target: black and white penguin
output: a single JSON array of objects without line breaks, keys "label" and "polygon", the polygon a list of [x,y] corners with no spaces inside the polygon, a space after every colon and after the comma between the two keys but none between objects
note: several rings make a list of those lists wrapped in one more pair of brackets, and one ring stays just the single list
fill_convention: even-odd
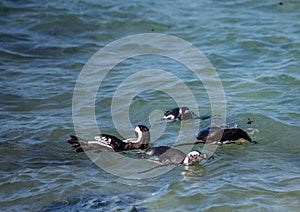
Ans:
[{"label": "black and white penguin", "polygon": [[143,125],[138,125],[135,129],[136,138],[121,140],[115,136],[106,134],[102,134],[95,136],[95,141],[86,141],[76,136],[72,135],[71,136],[70,135],[71,139],[67,141],[75,148],[76,152],[81,152],[91,150],[97,150],[105,148],[114,151],[121,151],[135,149],[147,149],[149,145],[150,139],[150,135],[148,127],[147,127]]},{"label": "black and white penguin", "polygon": [[162,119],[169,120],[177,120],[181,121],[182,120],[193,119],[195,116],[194,112],[192,111],[187,107],[178,107],[164,112],[164,117],[163,115]]},{"label": "black and white penguin", "polygon": [[204,120],[210,118],[210,116],[205,116],[197,117],[193,111],[192,111],[187,107],[178,107],[164,112],[164,116],[161,118],[164,120],[179,120],[179,121],[191,119],[200,119]]},{"label": "black and white penguin", "polygon": [[248,133],[243,130],[240,128],[228,128],[215,127],[211,128],[208,128],[203,130],[198,133],[197,138],[197,139],[201,141],[196,143],[202,143],[221,144],[227,144],[236,143],[236,141],[240,139],[244,139],[245,141],[254,142],[248,134]]},{"label": "black and white penguin", "polygon": [[190,152],[187,154],[177,149],[166,146],[160,146],[158,147],[154,147],[150,148],[145,151],[145,155],[146,154],[152,157],[149,159],[151,159],[157,162],[162,165],[181,164],[188,166],[193,165],[200,162],[204,159],[208,158],[207,154],[204,154],[195,150]]}]

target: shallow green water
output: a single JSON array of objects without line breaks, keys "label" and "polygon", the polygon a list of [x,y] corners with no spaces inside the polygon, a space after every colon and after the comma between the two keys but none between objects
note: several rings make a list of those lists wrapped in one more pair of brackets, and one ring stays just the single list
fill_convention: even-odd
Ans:
[{"label": "shallow green water", "polygon": [[[129,211],[135,208],[139,211],[191,210],[204,211],[298,211],[300,191],[300,142],[299,138],[300,118],[300,77],[299,1],[284,1],[282,6],[276,1],[240,0],[223,2],[214,0],[179,2],[120,2],[78,1],[1,1],[0,6],[0,56],[0,87],[1,97],[0,124],[0,209],[4,211],[75,211],[79,210],[102,211]],[[174,35],[191,43],[203,52],[217,71],[223,85],[226,99],[227,123],[234,123],[245,129],[252,127],[260,131],[252,136],[258,144],[221,146],[217,148],[213,159],[203,165],[187,168],[179,166],[162,175],[144,180],[133,180],[115,176],[100,169],[84,154],[76,154],[66,142],[70,133],[74,134],[72,114],[72,97],[76,81],[84,65],[92,55],[105,45],[125,36],[139,33],[160,33]],[[139,71],[149,69],[163,69],[177,76],[192,90],[198,104],[199,115],[210,115],[210,102],[204,87],[186,67],[176,61],[154,55],[131,58],[119,64],[106,76],[97,94],[95,111],[98,125],[106,133],[117,134],[111,115],[111,102],[118,87],[124,79]],[[169,109],[176,106],[176,102],[164,92],[147,89],[134,98],[130,107],[130,120],[132,125],[143,124],[150,125],[149,117],[153,111]],[[155,141],[155,145],[172,145],[177,138],[180,123],[169,123],[162,136]],[[210,121],[188,121],[184,124],[189,128],[189,137],[183,138],[183,142],[193,142],[199,128],[210,126]],[[161,88],[169,88],[183,98],[186,93],[174,85],[161,84]],[[125,125],[121,130],[132,136],[132,126]],[[252,125],[246,124],[248,118],[254,121]],[[141,78],[141,83],[150,83],[145,78]],[[122,121],[126,117],[120,114],[118,118]],[[151,129],[160,130],[158,124]],[[202,145],[194,147],[201,151]]]}]

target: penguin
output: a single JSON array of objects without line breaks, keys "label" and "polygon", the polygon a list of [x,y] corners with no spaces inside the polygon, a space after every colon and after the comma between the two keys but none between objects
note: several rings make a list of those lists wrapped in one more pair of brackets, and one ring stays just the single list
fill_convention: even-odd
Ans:
[{"label": "penguin", "polygon": [[227,144],[236,143],[236,141],[240,139],[244,139],[245,141],[257,143],[254,140],[253,142],[250,136],[249,136],[247,132],[246,132],[240,128],[225,128],[217,127],[213,127],[211,128],[207,128],[199,132],[196,138],[201,141],[195,143],[201,143],[220,144]]},{"label": "penguin", "polygon": [[135,129],[136,138],[134,138],[122,140],[112,135],[105,134],[101,134],[96,136],[94,141],[86,141],[76,136],[72,135],[69,136],[71,137],[68,141],[68,143],[72,145],[75,149],[76,152],[82,152],[92,150],[99,150],[104,148],[109,150],[119,152],[117,151],[122,151],[134,149],[146,149],[149,147],[150,137],[150,133],[148,127],[147,127],[143,125],[138,125]]},{"label": "penguin", "polygon": [[175,165],[182,164],[186,166],[189,166],[194,165],[202,161],[203,160],[208,158],[208,155],[195,150],[192,151],[187,154],[177,149],[166,146],[161,146],[157,147],[152,147],[146,150],[145,154],[151,157],[149,158],[157,162],[162,165],[171,165],[171,164]]},{"label": "penguin", "polygon": [[204,120],[210,118],[210,116],[205,116],[197,117],[193,111],[192,111],[187,107],[178,107],[164,112],[164,116],[161,118],[164,120],[172,120],[176,121],[177,120],[179,121],[193,119],[199,119]]}]

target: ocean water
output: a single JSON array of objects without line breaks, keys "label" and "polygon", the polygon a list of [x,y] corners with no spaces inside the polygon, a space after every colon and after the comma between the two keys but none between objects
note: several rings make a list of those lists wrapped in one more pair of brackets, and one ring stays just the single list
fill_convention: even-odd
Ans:
[{"label": "ocean water", "polygon": [[[276,1],[241,0],[223,1],[212,0],[194,1],[98,1],[94,0],[48,1],[1,0],[0,5],[0,79],[1,104],[0,115],[0,211],[181,211],[185,210],[208,211],[300,211],[300,192],[300,39],[300,2],[296,0]],[[191,104],[186,91],[176,83],[182,82],[191,90],[196,102],[199,115],[211,115],[211,97],[204,86],[190,69],[176,60],[159,55],[160,52],[167,52],[172,42],[167,40],[149,43],[149,38],[138,42],[144,51],[152,47],[161,48],[157,55],[142,55],[128,58],[114,66],[105,77],[95,95],[85,90],[76,90],[76,83],[84,67],[98,50],[120,39],[142,33],[152,33],[175,36],[191,44],[204,54],[216,71],[222,85],[226,102],[226,123],[254,132],[251,136],[258,144],[224,145],[217,148],[212,159],[203,164],[192,167],[175,166],[163,174],[143,179],[134,179],[135,167],[128,171],[133,174],[127,178],[110,173],[100,168],[84,153],[76,154],[67,142],[70,134],[75,134],[74,121],[74,102],[73,95],[76,91],[89,97],[95,97],[96,122],[103,132],[116,135],[123,134],[133,136],[133,125],[144,124],[151,128],[153,145],[173,145],[175,141],[193,143],[199,129],[209,126],[211,120],[178,122],[165,124],[154,120],[163,111],[177,106],[179,100]],[[126,92],[138,92],[133,98],[129,99],[128,116],[120,112],[125,105],[121,104],[122,95],[115,95],[124,80],[136,76],[134,83],[127,83]],[[150,70],[144,76],[137,73],[148,69],[164,70],[179,78],[178,82],[171,82],[161,76],[152,75]],[[115,109],[117,116],[113,121],[112,101],[120,99]],[[123,42],[125,48],[129,55],[135,47]],[[178,134],[183,124],[189,132],[182,136]],[[85,88],[96,85],[87,80]],[[251,125],[246,124],[248,118],[254,121]],[[91,139],[94,135],[86,134],[84,138]],[[183,50],[188,59],[191,52]],[[199,145],[194,147],[200,151],[203,146]],[[153,88],[154,80],[160,84]]]}]

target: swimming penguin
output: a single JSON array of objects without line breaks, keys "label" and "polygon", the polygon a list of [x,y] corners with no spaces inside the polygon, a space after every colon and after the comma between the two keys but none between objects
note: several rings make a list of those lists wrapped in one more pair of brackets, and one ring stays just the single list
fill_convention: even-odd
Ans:
[{"label": "swimming penguin", "polygon": [[196,119],[198,118],[204,120],[210,118],[210,116],[205,116],[197,117],[193,111],[192,111],[187,107],[178,107],[164,112],[164,116],[161,118],[164,120],[179,120],[179,121],[191,119]]},{"label": "swimming penguin", "polygon": [[102,134],[95,136],[95,141],[86,141],[76,136],[72,135],[70,135],[71,139],[67,141],[75,148],[76,152],[81,152],[91,150],[97,150],[105,148],[114,151],[121,151],[135,149],[144,149],[148,148],[150,140],[150,135],[148,127],[147,127],[143,125],[138,125],[135,129],[136,138],[121,140],[118,138],[114,136],[106,134]]},{"label": "swimming penguin", "polygon": [[207,158],[209,156],[206,154],[202,154],[202,153],[195,150],[190,152],[187,154],[177,149],[166,146],[160,146],[158,147],[154,147],[150,148],[145,151],[145,154],[149,155],[154,160],[158,162],[162,165],[181,164],[189,166],[201,162],[202,160]]},{"label": "swimming penguin", "polygon": [[237,140],[242,139],[243,139],[250,142],[254,142],[247,133],[243,130],[239,128],[228,128],[214,127],[212,128],[208,128],[203,130],[198,133],[197,138],[201,142],[195,142],[198,143],[202,143],[221,144],[225,144],[236,143]]}]

